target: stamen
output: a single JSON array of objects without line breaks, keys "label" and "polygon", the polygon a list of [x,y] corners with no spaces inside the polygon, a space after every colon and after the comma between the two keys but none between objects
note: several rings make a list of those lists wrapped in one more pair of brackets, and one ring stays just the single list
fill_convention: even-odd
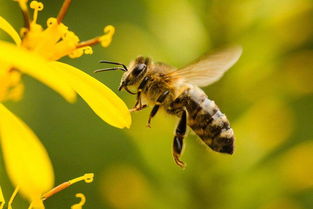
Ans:
[{"label": "stamen", "polygon": [[78,198],[80,198],[80,202],[71,206],[71,209],[82,209],[82,206],[86,203],[86,199],[84,194],[80,193],[77,193],[75,196]]},{"label": "stamen", "polygon": [[93,173],[88,173],[83,176],[70,180],[69,183],[72,184],[76,183],[80,181],[85,181],[85,183],[91,183],[93,181],[94,175]]},{"label": "stamen", "polygon": [[104,28],[104,32],[105,34],[101,36],[85,41],[82,42],[77,45],[76,48],[80,48],[88,46],[90,46],[100,43],[104,47],[108,47],[112,40],[112,36],[114,35],[115,31],[115,30],[114,26],[110,25],[109,25]]},{"label": "stamen", "polygon": [[46,193],[42,196],[42,199],[45,200],[57,193],[74,184],[80,181],[85,181],[87,183],[91,183],[93,180],[94,174],[92,173],[88,173],[83,176],[73,179],[63,183],[52,189]]},{"label": "stamen", "polygon": [[104,47],[108,47],[110,44],[112,40],[112,38],[115,32],[115,30],[114,26],[110,25],[109,25],[105,27],[104,30],[105,36],[104,34],[101,38],[100,36],[101,45]]},{"label": "stamen", "polygon": [[32,1],[30,5],[30,8],[34,9],[33,18],[33,19],[32,23],[36,23],[38,15],[38,11],[42,11],[44,7],[44,5],[40,2],[36,1]]},{"label": "stamen", "polygon": [[84,54],[90,54],[88,55],[93,54],[93,49],[89,46],[83,48]]},{"label": "stamen", "polygon": [[8,205],[8,209],[12,209],[12,205],[13,201],[16,196],[19,189],[19,187],[16,187],[12,195],[9,200]]},{"label": "stamen", "polygon": [[92,48],[90,46],[86,46],[86,47],[76,49],[68,54],[69,57],[72,58],[76,58],[82,56],[84,54],[92,54],[93,52]]},{"label": "stamen", "polygon": [[0,209],[4,209],[3,208],[5,204],[5,200],[2,192],[1,186],[0,188]]},{"label": "stamen", "polygon": [[72,0],[65,0],[63,3],[63,4],[61,8],[57,17],[57,20],[58,24],[61,23],[65,16],[70,5]]},{"label": "stamen", "polygon": [[27,1],[29,0],[17,0],[21,9],[24,21],[25,27],[26,28],[30,29],[28,28],[30,28],[30,22],[31,22],[27,6]]},{"label": "stamen", "polygon": [[42,196],[42,200],[45,200],[57,193],[65,189],[71,185],[69,182],[65,182],[61,184],[52,189],[46,193]]},{"label": "stamen", "polygon": [[100,37],[97,37],[86,41],[80,42],[76,47],[76,48],[80,48],[88,46],[96,45],[96,44],[100,43]]}]

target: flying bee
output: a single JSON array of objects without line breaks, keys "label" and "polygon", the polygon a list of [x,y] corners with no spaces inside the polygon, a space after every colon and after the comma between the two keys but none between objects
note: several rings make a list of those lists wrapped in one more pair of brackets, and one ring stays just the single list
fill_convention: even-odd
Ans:
[{"label": "flying bee", "polygon": [[[121,70],[125,71],[121,79],[119,90],[124,89],[131,94],[136,94],[136,102],[134,108],[130,111],[139,111],[145,108],[149,105],[154,105],[150,113],[148,121],[148,126],[150,127],[151,120],[156,114],[161,107],[169,114],[177,116],[180,119],[176,129],[173,144],[173,156],[177,165],[181,167],[186,165],[179,159],[183,148],[183,141],[186,131],[187,125],[200,137],[203,142],[216,152],[232,154],[234,149],[234,133],[226,116],[220,110],[213,100],[208,99],[207,95],[198,87],[204,87],[213,83],[221,78],[225,72],[235,64],[239,58],[242,52],[242,48],[238,46],[234,46],[220,50],[208,55],[188,66],[178,69],[159,62],[153,62],[150,58],[140,56],[130,63],[128,68],[124,65],[120,63],[107,61],[99,61],[102,63],[107,63],[117,65],[118,67],[96,70],[95,72],[114,70]],[[128,88],[137,89],[134,93]]]}]

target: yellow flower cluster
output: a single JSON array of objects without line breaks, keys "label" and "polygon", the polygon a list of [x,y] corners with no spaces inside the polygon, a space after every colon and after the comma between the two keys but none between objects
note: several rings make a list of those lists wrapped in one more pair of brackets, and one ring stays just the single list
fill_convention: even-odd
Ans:
[{"label": "yellow flower cluster", "polygon": [[31,76],[56,91],[69,102],[74,102],[77,94],[81,96],[95,113],[102,119],[111,125],[120,128],[129,127],[131,123],[131,117],[126,105],[116,94],[107,87],[92,77],[80,70],[74,67],[61,62],[55,61],[62,57],[67,56],[74,58],[78,57],[84,54],[91,54],[92,50],[91,46],[99,43],[105,48],[111,43],[112,37],[115,31],[114,27],[109,25],[104,28],[104,35],[85,41],[81,42],[76,34],[68,29],[62,22],[63,19],[70,5],[71,0],[65,0],[56,18],[49,18],[45,29],[40,25],[36,23],[39,11],[43,10],[44,5],[37,1],[30,2],[30,8],[34,10],[31,19],[28,4],[28,0],[17,0],[24,16],[25,25],[21,30],[19,35],[11,25],[2,17],[0,17],[0,29],[8,34],[16,44],[0,40],[0,142],[8,175],[15,186],[19,188],[19,192],[31,202],[34,208],[43,208],[42,201],[42,195],[53,187],[54,181],[54,175],[53,168],[48,155],[45,149],[37,137],[28,126],[4,106],[3,102],[10,100],[16,101],[20,99],[23,93],[24,86],[21,79],[23,74]]},{"label": "yellow flower cluster", "polygon": [[[80,42],[79,37],[75,33],[71,31],[61,22],[65,12],[69,5],[71,1],[67,0],[64,3],[63,8],[67,8],[62,10],[61,9],[61,14],[59,14],[57,18],[49,18],[47,21],[47,28],[43,30],[42,26],[36,23],[39,11],[43,10],[44,6],[41,2],[33,1],[31,2],[30,6],[34,11],[33,16],[33,20],[29,24],[27,28],[26,27],[21,30],[21,35],[23,39],[21,46],[42,56],[50,60],[57,60],[64,56],[69,56],[72,58],[76,58],[81,56],[84,54],[92,54],[92,49],[90,46],[97,43],[101,43],[102,47],[107,47],[111,43],[112,37],[115,31],[114,27],[110,25],[105,27],[104,30],[105,34],[103,36],[97,37],[88,41]],[[19,0],[20,4],[24,4],[24,1],[20,1]]]}]

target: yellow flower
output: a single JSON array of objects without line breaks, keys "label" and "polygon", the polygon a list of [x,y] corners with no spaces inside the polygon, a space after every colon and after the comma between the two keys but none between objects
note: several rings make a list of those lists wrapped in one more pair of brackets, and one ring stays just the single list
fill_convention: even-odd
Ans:
[{"label": "yellow flower", "polygon": [[7,172],[14,185],[20,188],[20,192],[31,201],[37,203],[41,203],[41,194],[51,189],[54,183],[54,178],[53,169],[47,153],[43,146],[31,130],[20,120],[0,103],[0,137],[2,150]]},{"label": "yellow flower", "polygon": [[25,27],[21,29],[21,37],[5,19],[0,16],[0,28],[10,35],[15,42],[16,45],[6,42],[0,40],[0,82],[0,101],[1,102],[8,100],[17,100],[21,97],[23,90],[23,85],[21,81],[21,74],[27,74],[42,82],[60,94],[69,102],[74,102],[76,97],[76,93],[80,95],[89,105],[98,116],[111,125],[120,128],[129,127],[131,122],[131,118],[127,107],[121,99],[117,96],[108,88],[87,74],[74,67],[55,61],[65,56],[75,58],[85,54],[91,54],[92,50],[91,45],[99,43],[105,48],[111,43],[112,37],[115,31],[114,27],[110,25],[104,28],[104,35],[92,39],[87,41],[81,42],[74,32],[71,31],[61,22],[70,4],[71,0],[65,0],[57,18],[49,18],[47,21],[47,29],[36,23],[39,11],[43,10],[44,4],[33,0],[29,6],[34,10],[32,20],[30,20],[28,8],[26,4],[28,0],[17,0],[23,12],[25,20]]},{"label": "yellow flower", "polygon": [[15,44],[0,40],[0,141],[3,152],[5,165],[9,176],[14,185],[19,188],[19,192],[31,202],[33,203],[34,208],[42,208],[42,194],[50,190],[54,183],[54,175],[52,165],[45,149],[37,137],[28,126],[5,107],[2,103],[9,100],[18,101],[23,94],[24,86],[21,79],[23,74],[29,75],[43,83],[57,92],[69,102],[74,102],[76,98],[76,94],[79,94],[99,117],[111,125],[119,128],[130,127],[131,119],[128,109],[124,103],[114,92],[98,81],[82,71],[72,66],[56,61],[65,56],[75,58],[85,54],[91,54],[92,50],[91,46],[95,44],[100,43],[103,47],[107,47],[111,42],[115,30],[113,26],[106,26],[104,29],[104,35],[91,39],[87,41],[81,42],[76,34],[68,29],[62,22],[62,21],[72,0],[65,0],[61,9],[57,17],[48,19],[46,29],[36,23],[38,16],[38,12],[45,8],[42,3],[35,1],[30,2],[30,8],[34,9],[32,19],[30,16],[27,4],[29,0],[17,0],[23,13],[25,23],[25,27],[20,30],[20,36],[16,31],[4,18],[0,17],[0,28],[5,32],[14,40]]}]

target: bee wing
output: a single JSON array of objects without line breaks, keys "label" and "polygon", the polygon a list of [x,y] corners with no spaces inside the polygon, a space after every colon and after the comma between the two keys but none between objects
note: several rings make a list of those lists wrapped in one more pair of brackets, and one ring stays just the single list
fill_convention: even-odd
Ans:
[{"label": "bee wing", "polygon": [[216,52],[205,56],[201,59],[193,64],[187,66],[183,68],[171,71],[169,74],[173,77],[184,79],[184,81],[201,87],[209,85],[220,79],[226,71],[234,65],[240,57],[243,49],[239,46],[233,46]]}]

